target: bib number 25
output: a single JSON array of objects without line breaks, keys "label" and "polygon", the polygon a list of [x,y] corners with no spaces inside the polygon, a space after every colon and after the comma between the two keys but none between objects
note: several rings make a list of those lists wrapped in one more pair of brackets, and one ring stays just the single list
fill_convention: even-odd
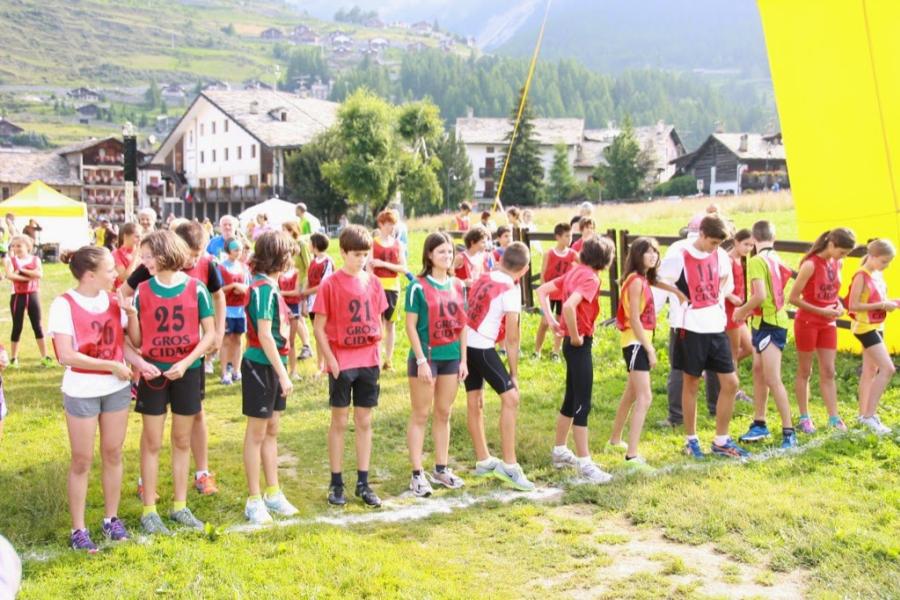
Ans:
[{"label": "bib number 25", "polygon": [[159,307],[154,311],[154,316],[158,324],[157,330],[163,333],[171,331],[180,331],[184,328],[185,322],[184,314],[182,305],[175,305],[172,309],[170,314],[168,307],[164,306]]}]

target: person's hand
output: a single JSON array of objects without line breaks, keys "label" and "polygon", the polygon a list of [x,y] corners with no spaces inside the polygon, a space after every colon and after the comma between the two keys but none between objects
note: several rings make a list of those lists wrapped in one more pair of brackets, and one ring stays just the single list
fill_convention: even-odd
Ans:
[{"label": "person's hand", "polygon": [[293,390],[293,384],[290,378],[286,372],[283,376],[279,376],[279,383],[283,397],[289,397]]},{"label": "person's hand", "polygon": [[468,374],[468,369],[466,361],[461,361],[459,368],[458,377],[459,381],[463,381],[467,378]]},{"label": "person's hand", "polygon": [[173,365],[166,371],[162,374],[168,379],[174,381],[182,378],[188,366],[183,361],[179,361]]},{"label": "person's hand", "polygon": [[127,381],[131,380],[132,373],[131,368],[125,365],[124,363],[114,362],[111,369],[113,375],[122,380]]},{"label": "person's hand", "polygon": [[576,333],[570,337],[570,345],[577,347],[581,347],[583,344],[583,337]]},{"label": "person's hand", "polygon": [[562,327],[561,323],[551,316],[548,319],[548,323],[551,330],[558,336],[562,336],[563,334]]},{"label": "person's hand", "polygon": [[892,301],[884,301],[883,303],[882,301],[883,309],[883,310],[887,312],[891,312],[898,308],[896,302]]},{"label": "person's hand", "polygon": [[746,313],[747,311],[742,308],[738,308],[733,312],[732,319],[735,323],[740,323],[745,322],[747,317]]},{"label": "person's hand", "polygon": [[140,372],[142,377],[146,380],[150,380],[155,379],[161,376],[162,374],[159,368],[155,365],[146,361],[142,361],[142,363],[136,366]]},{"label": "person's hand", "polygon": [[512,376],[510,377],[513,387],[518,390],[519,388],[518,380],[517,376]]},{"label": "person's hand", "polygon": [[[689,299],[684,293],[679,290],[677,290],[675,294],[680,304],[684,305],[685,304],[689,303]],[[739,302],[739,298],[738,301],[736,304],[740,303]]]},{"label": "person's hand", "polygon": [[222,346],[224,338],[224,331],[216,334],[212,346],[208,349],[208,354],[213,354],[219,350]]},{"label": "person's hand", "polygon": [[340,368],[337,359],[332,355],[327,361],[328,369],[332,377],[336,380],[339,378],[340,372]]},{"label": "person's hand", "polygon": [[432,373],[430,364],[427,361],[418,365],[417,368],[418,378],[422,381],[429,383],[432,383],[433,381]]},{"label": "person's hand", "polygon": [[137,312],[134,302],[134,296],[126,296],[122,286],[116,292],[117,299],[121,309],[129,316],[135,316]]},{"label": "person's hand", "polygon": [[823,308],[823,312],[825,317],[829,319],[836,319],[842,316],[844,312],[842,308],[837,305],[834,306]]},{"label": "person's hand", "polygon": [[655,350],[652,346],[648,349],[646,349],[648,357],[650,369],[654,369],[657,364],[658,360],[655,351]]}]

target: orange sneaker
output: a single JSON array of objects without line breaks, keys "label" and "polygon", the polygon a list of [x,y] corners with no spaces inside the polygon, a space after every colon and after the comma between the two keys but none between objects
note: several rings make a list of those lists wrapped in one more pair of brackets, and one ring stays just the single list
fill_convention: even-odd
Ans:
[{"label": "orange sneaker", "polygon": [[218,489],[216,485],[214,474],[210,473],[196,478],[194,484],[197,491],[203,495],[212,495],[217,493]]}]

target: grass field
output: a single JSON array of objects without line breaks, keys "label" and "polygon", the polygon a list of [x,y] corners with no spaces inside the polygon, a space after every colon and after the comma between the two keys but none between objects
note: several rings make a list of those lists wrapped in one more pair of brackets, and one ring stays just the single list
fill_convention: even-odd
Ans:
[{"label": "grass field", "polygon": [[[240,527],[246,491],[240,456],[244,428],[239,389],[208,381],[206,406],[210,425],[211,467],[217,472],[221,493],[213,498],[188,497],[195,514],[217,527],[210,535],[182,534],[170,539],[142,539],[88,557],[66,550],[69,524],[65,495],[68,446],[58,386],[61,370],[39,368],[31,334],[25,333],[21,369],[4,373],[10,411],[0,449],[0,529],[26,558],[22,598],[348,598],[795,598],[898,598],[900,591],[900,434],[880,439],[857,430],[839,437],[825,432],[802,438],[800,452],[783,455],[764,445],[761,459],[742,464],[715,460],[695,464],[679,454],[682,433],[652,425],[665,417],[665,368],[653,373],[654,398],[641,451],[658,471],[654,476],[630,477],[624,473],[622,455],[603,451],[612,418],[626,379],[615,330],[600,330],[594,352],[595,374],[592,448],[596,460],[617,476],[608,487],[579,486],[549,465],[552,430],[562,393],[564,365],[547,361],[523,360],[518,457],[540,490],[531,497],[504,491],[497,482],[479,482],[471,476],[473,456],[465,425],[464,394],[458,396],[451,443],[451,464],[468,483],[462,490],[416,501],[404,495],[410,474],[405,439],[409,402],[405,376],[397,371],[382,377],[381,405],[376,412],[372,474],[375,489],[388,501],[381,511],[369,512],[353,501],[342,511],[327,507],[327,383],[304,364],[305,381],[296,387],[281,424],[281,481],[288,497],[301,509],[297,522],[252,532]],[[602,229],[636,223],[631,229],[662,234],[679,228],[701,206],[686,202],[652,206],[621,207],[600,213]],[[120,515],[136,534],[141,505],[132,490],[137,475],[140,420],[133,414],[125,451],[127,484]],[[728,206],[741,226],[765,214],[790,238],[792,215],[789,200],[767,199],[754,206]],[[841,354],[837,364],[841,413],[849,422],[855,414],[856,356]],[[88,500],[88,525],[96,532],[102,515],[99,464],[95,464]],[[42,305],[71,284],[63,266],[47,265]],[[883,420],[900,431],[900,393],[895,385],[884,397]],[[731,433],[738,434],[750,423],[751,407],[739,403]],[[530,355],[538,317],[525,316],[523,350]],[[171,499],[171,475],[162,469],[160,508],[168,510]],[[699,419],[701,441],[708,445],[714,424],[704,412]],[[819,424],[826,418],[813,379],[813,416]],[[411,256],[418,257],[424,235],[414,222]],[[9,312],[0,311],[0,339],[9,339]],[[661,365],[668,365],[663,328],[656,340]],[[408,347],[402,334],[393,363],[402,365]],[[794,374],[795,354],[790,346],[785,357],[787,379]],[[487,422],[491,448],[499,443],[494,417]],[[568,211],[540,213],[538,220],[544,226]],[[488,393],[486,414],[498,415],[497,398]],[[348,474],[354,467],[352,438],[346,452]],[[749,387],[749,371],[745,364],[740,379]]]}]

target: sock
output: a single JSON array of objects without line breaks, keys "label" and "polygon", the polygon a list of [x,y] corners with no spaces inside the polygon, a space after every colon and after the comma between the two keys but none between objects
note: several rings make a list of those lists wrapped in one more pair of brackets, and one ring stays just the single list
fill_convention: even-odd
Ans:
[{"label": "sock", "polygon": [[337,473],[331,472],[331,486],[343,486],[342,473],[337,471]]},{"label": "sock", "polygon": [[267,486],[265,490],[265,495],[266,497],[271,498],[278,494],[280,490],[280,486]]},{"label": "sock", "polygon": [[108,525],[114,520],[117,518],[115,517],[105,517],[103,520],[103,524]]},{"label": "sock", "polygon": [[719,446],[724,446],[728,441],[730,437],[731,436],[725,435],[716,435],[714,439],[714,443]]},{"label": "sock", "polygon": [[699,439],[697,435],[686,435],[685,437],[686,441],[690,442],[691,441],[696,441]]},{"label": "sock", "polygon": [[782,428],[782,433],[784,437],[786,437],[792,434],[794,434],[795,431],[793,427],[785,427],[787,428]]},{"label": "sock", "polygon": [[447,465],[440,465],[436,464],[435,467],[435,471],[438,473],[443,473],[447,470]]},{"label": "sock", "polygon": [[186,508],[186,501],[174,501],[173,504],[173,512],[178,512]]},{"label": "sock", "polygon": [[839,416],[830,416],[828,422],[831,425],[839,423],[841,420]]},{"label": "sock", "polygon": [[262,499],[261,495],[257,494],[256,495],[252,495],[248,497],[247,502],[248,504],[260,501]]},{"label": "sock", "polygon": [[577,464],[580,466],[584,466],[590,463],[591,462],[591,458],[588,454],[588,456],[580,457],[576,457]]},{"label": "sock", "polygon": [[565,445],[556,445],[558,446],[554,446],[553,450],[558,453],[562,453],[568,450],[568,447]]},{"label": "sock", "polygon": [[368,471],[363,471],[357,470],[357,486],[368,485]]},{"label": "sock", "polygon": [[486,459],[476,462],[476,466],[480,466],[486,468],[491,466],[497,459],[492,456],[488,456]]},{"label": "sock", "polygon": [[758,420],[754,419],[753,424],[753,426],[766,427],[766,421],[764,420]]},{"label": "sock", "polygon": [[147,505],[143,506],[142,515],[142,517],[146,516],[150,514],[157,514],[157,509],[156,504],[152,504],[154,505]]},{"label": "sock", "polygon": [[801,420],[810,420],[810,416],[807,414],[801,414],[799,418]]},{"label": "sock", "polygon": [[420,470],[414,470],[413,469],[412,474],[414,477],[420,477],[422,473],[422,471]]},{"label": "sock", "polygon": [[210,474],[208,470],[197,470],[195,473],[195,480],[199,480],[201,477],[205,476],[209,476],[209,473]]},{"label": "sock", "polygon": [[510,470],[516,468],[518,465],[518,463],[514,463],[510,464],[504,462],[503,465],[505,469]]}]

